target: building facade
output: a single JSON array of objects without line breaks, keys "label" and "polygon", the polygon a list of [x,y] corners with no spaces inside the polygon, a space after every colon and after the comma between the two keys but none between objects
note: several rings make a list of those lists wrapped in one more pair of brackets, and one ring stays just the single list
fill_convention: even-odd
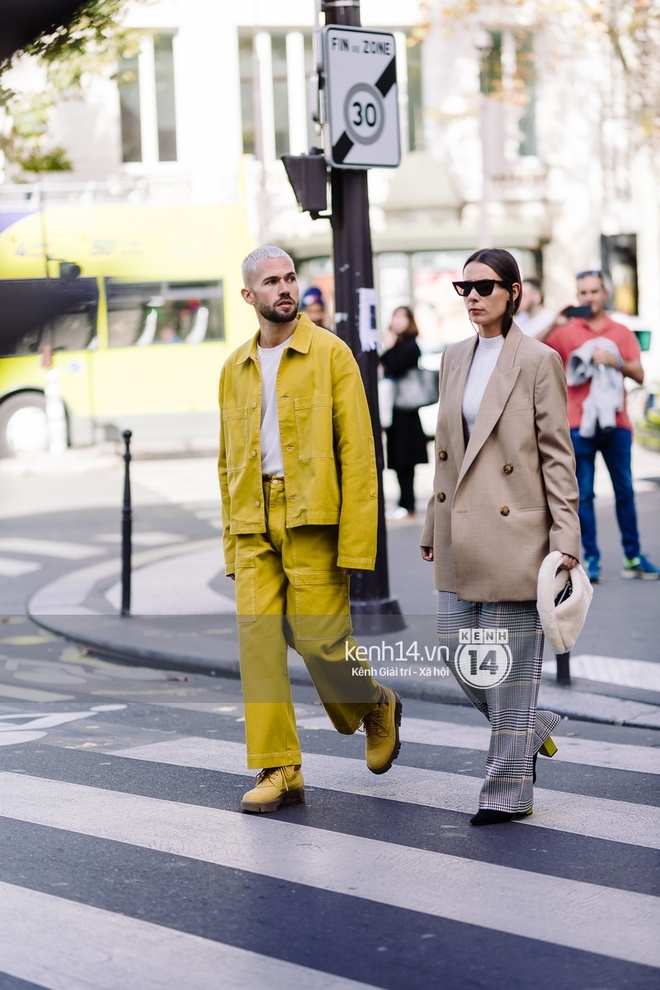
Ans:
[{"label": "building facade", "polygon": [[[573,301],[576,271],[603,267],[613,279],[615,308],[654,333],[650,361],[660,353],[660,239],[652,153],[635,142],[619,64],[604,38],[571,34],[570,12],[542,13],[532,4],[477,7],[468,15],[436,0],[362,0],[362,24],[391,28],[396,34],[403,162],[399,169],[370,171],[371,214],[381,326],[385,328],[395,305],[413,304],[426,345],[432,349],[471,330],[450,284],[471,250],[489,243],[513,249],[525,273],[543,277],[548,305],[559,308]],[[159,0],[129,6],[125,23],[143,31],[139,54],[84,82],[82,96],[61,99],[51,122],[52,141],[65,147],[75,170],[51,181],[87,196],[148,203],[219,204],[246,197],[251,238],[283,244],[298,260],[304,284],[317,283],[332,302],[331,226],[299,212],[279,158],[285,152],[299,154],[322,141],[312,119],[314,0],[247,0],[239,5],[217,0]]]}]

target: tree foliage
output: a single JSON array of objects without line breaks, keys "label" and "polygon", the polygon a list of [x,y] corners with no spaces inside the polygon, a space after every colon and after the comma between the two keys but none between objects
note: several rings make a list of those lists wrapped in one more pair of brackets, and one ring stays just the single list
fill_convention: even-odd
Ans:
[{"label": "tree foliage", "polygon": [[[0,114],[4,109],[4,121],[0,116],[0,147],[14,174],[37,174],[45,172],[67,171],[72,169],[64,148],[54,146],[49,136],[49,125],[57,99],[81,97],[85,78],[106,74],[112,77],[120,58],[137,54],[142,32],[124,28],[120,20],[128,0],[89,0],[81,6],[72,22],[38,38],[0,66]],[[43,85],[39,91],[17,91],[4,83],[7,72],[26,58],[32,58],[42,71]]]},{"label": "tree foliage", "polygon": [[611,46],[623,72],[632,117],[637,126],[640,139],[660,143],[660,0],[499,0],[427,0],[427,6],[450,29],[461,22],[489,27],[500,23],[555,27],[564,41],[564,55],[572,44],[579,58],[580,45],[589,41]]}]

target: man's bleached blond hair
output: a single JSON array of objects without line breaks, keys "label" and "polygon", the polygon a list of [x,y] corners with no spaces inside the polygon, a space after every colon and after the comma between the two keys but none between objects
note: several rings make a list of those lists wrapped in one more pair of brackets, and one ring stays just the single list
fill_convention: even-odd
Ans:
[{"label": "man's bleached blond hair", "polygon": [[244,284],[246,288],[251,288],[257,273],[258,268],[262,261],[273,258],[281,258],[288,259],[295,271],[295,265],[289,254],[279,247],[274,245],[263,245],[252,251],[243,261],[241,268]]}]

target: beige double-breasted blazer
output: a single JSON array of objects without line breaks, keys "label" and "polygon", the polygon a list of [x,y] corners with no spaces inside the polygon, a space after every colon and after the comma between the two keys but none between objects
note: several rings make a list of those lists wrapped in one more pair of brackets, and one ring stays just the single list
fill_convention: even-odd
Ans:
[{"label": "beige double-breasted blazer", "polygon": [[523,601],[536,599],[538,570],[544,557],[555,549],[579,558],[580,528],[577,514],[578,496],[574,457],[567,417],[566,382],[561,360],[554,350],[522,333],[514,323],[507,334],[494,371],[487,386],[469,441],[465,447],[462,413],[463,392],[477,341],[476,336],[446,347],[440,374],[440,403],[436,434],[434,493],[429,502],[420,544],[434,548],[435,585],[438,590],[455,591],[461,601]]}]

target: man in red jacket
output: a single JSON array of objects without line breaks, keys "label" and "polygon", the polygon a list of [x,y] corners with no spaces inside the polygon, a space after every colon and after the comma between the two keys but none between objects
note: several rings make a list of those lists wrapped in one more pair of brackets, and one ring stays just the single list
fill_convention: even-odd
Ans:
[{"label": "man in red jacket", "polygon": [[[598,450],[602,453],[613,484],[617,517],[624,554],[622,577],[658,580],[660,571],[641,553],[631,469],[632,427],[626,408],[625,389],[621,407],[616,413],[616,426],[604,428],[597,422],[593,436],[583,423],[583,406],[592,389],[593,379],[589,379],[580,384],[568,384],[568,414],[576,460],[576,471],[580,497],[579,512],[587,573],[593,583],[599,582],[601,569],[600,554],[596,539],[596,522],[594,508],[594,486],[595,458]],[[577,275],[577,292],[579,304],[591,306],[591,317],[570,320],[560,325],[555,324],[538,337],[559,353],[566,369],[572,355],[589,342],[597,341],[591,359],[592,365],[610,367],[641,385],[644,378],[639,345],[634,333],[625,326],[610,319],[604,308],[609,294],[601,271],[584,271]],[[598,346],[598,340],[608,341],[616,347]]]}]

